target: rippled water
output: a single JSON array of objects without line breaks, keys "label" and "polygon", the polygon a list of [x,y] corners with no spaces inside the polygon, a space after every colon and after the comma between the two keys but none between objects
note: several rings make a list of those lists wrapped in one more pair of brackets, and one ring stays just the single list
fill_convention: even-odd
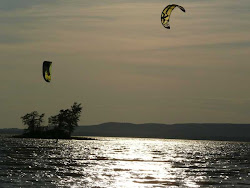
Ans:
[{"label": "rippled water", "polygon": [[110,187],[205,187],[246,187],[250,187],[250,143],[232,142],[204,141],[171,140],[163,139],[114,138],[98,138],[98,140],[61,140],[57,143],[53,140],[26,139],[0,138],[0,187]]}]

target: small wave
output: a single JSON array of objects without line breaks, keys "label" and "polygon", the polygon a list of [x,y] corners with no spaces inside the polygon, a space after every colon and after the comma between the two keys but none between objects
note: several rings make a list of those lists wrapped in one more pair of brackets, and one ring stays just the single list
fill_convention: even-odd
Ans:
[{"label": "small wave", "polygon": [[124,152],[124,150],[118,149],[114,149],[112,150],[116,153]]},{"label": "small wave", "polygon": [[179,186],[180,184],[181,183],[170,181],[163,181],[157,180],[159,181],[156,180],[154,181],[134,181],[135,183],[148,184],[159,184],[166,185]]},{"label": "small wave", "polygon": [[114,171],[130,171],[130,169],[126,169],[114,168]]},{"label": "small wave", "polygon": [[[217,185],[222,184],[220,182],[210,181],[199,181],[201,182],[196,182],[197,185],[205,186],[212,185]],[[226,183],[223,183],[223,185],[226,185]]]},{"label": "small wave", "polygon": [[162,151],[154,150],[150,152],[153,152],[151,153],[158,154],[162,154]]},{"label": "small wave", "polygon": [[169,162],[169,163],[172,161],[166,160],[152,160],[136,159],[118,159],[114,158],[100,157],[96,157],[98,158],[93,158],[89,160],[103,160],[118,161],[123,161],[138,162],[151,162],[160,163],[164,163]]}]

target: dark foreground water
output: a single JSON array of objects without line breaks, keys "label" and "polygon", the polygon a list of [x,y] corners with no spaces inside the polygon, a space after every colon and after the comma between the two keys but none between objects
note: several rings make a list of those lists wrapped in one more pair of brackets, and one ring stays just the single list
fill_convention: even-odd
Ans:
[{"label": "dark foreground water", "polygon": [[61,140],[57,143],[53,140],[22,139],[4,138],[0,138],[0,187],[89,187],[126,187],[130,188],[137,187],[242,187],[250,187],[250,143],[230,142],[206,141],[172,140],[158,139],[116,138],[97,138],[100,140]]}]

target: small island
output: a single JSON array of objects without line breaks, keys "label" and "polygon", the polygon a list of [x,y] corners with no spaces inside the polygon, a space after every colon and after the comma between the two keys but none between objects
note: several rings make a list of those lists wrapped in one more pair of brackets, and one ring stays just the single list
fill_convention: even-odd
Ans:
[{"label": "small island", "polygon": [[58,115],[52,116],[48,118],[48,125],[44,127],[44,118],[45,114],[44,113],[40,114],[36,111],[34,111],[25,115],[21,117],[22,121],[23,124],[27,127],[22,135],[16,135],[13,137],[18,138],[29,138],[50,139],[66,139],[87,140],[96,140],[92,138],[77,137],[73,137],[71,136],[73,132],[78,125],[79,120],[81,115],[82,109],[81,103],[79,103],[79,104],[75,102],[69,109],[61,110],[60,110]]}]

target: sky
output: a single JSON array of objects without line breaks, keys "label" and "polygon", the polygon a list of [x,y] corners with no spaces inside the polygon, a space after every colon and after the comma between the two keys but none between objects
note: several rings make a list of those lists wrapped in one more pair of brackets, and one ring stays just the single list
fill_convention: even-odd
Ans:
[{"label": "sky", "polygon": [[[35,110],[41,113],[45,113],[45,118],[55,115],[62,109],[68,108],[75,102],[82,103],[83,111],[79,125],[90,125],[108,122],[155,123],[250,123],[250,64],[249,60],[250,44],[250,0],[244,0],[196,0],[185,1],[181,0],[172,1],[154,0],[62,0],[0,0],[0,81],[0,128],[23,128],[20,117]],[[165,29],[161,24],[160,16],[164,7],[172,3],[182,5],[186,10],[185,14],[176,7],[171,16],[170,22],[171,30]],[[51,83],[46,83],[42,76],[42,64],[44,60],[52,61],[52,78]]]}]

